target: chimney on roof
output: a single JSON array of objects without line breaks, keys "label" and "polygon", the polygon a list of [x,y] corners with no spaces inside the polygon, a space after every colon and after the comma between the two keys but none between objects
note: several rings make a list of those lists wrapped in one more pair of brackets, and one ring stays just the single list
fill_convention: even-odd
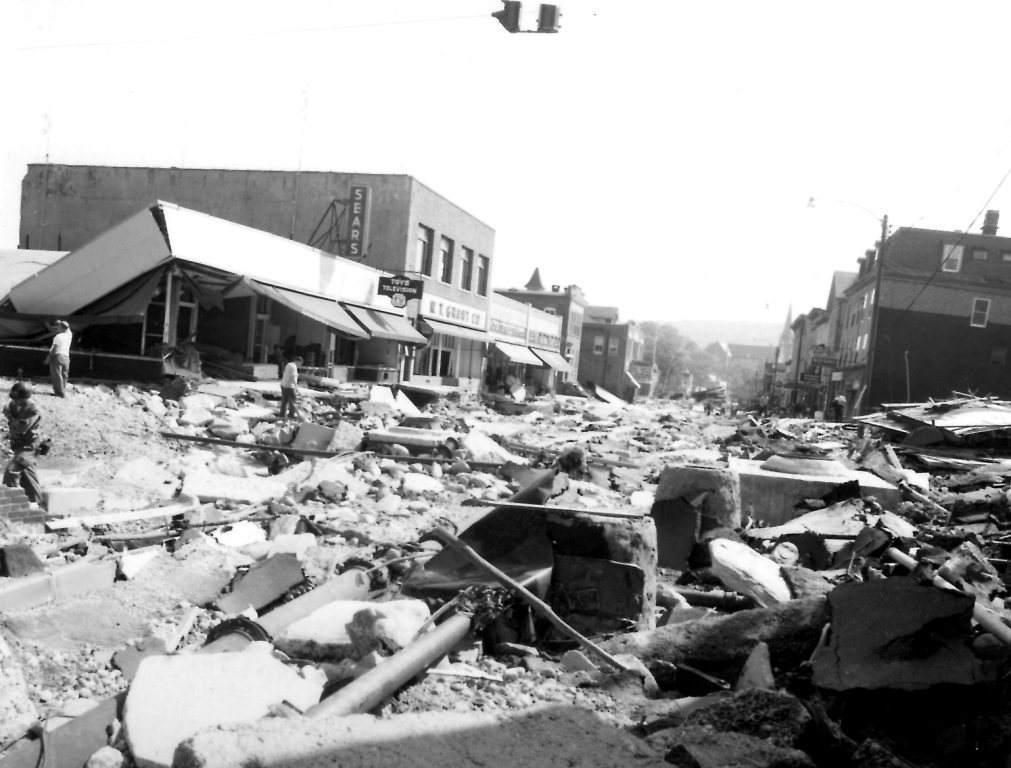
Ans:
[{"label": "chimney on roof", "polygon": [[560,292],[560,285],[554,283],[551,287],[552,292],[556,292],[554,293]]},{"label": "chimney on roof", "polygon": [[529,281],[525,286],[525,289],[531,291],[543,291],[544,287],[542,281],[539,271],[536,267]]},{"label": "chimney on roof", "polygon": [[985,215],[981,233],[985,235],[995,236],[997,232],[998,228],[999,211],[995,210],[988,210]]}]

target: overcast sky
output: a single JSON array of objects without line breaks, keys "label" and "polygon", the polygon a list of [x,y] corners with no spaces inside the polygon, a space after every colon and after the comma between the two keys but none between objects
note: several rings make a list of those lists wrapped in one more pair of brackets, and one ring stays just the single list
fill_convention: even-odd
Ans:
[{"label": "overcast sky", "polygon": [[356,171],[411,174],[496,229],[494,285],[520,286],[538,265],[546,283],[579,284],[593,304],[618,305],[627,320],[720,319],[781,322],[792,304],[795,314],[824,304],[832,271],[849,270],[876,239],[882,214],[898,225],[977,230],[979,210],[1004,207],[1006,232],[1011,234],[1011,182],[998,189],[1011,164],[1011,99],[1007,98],[1009,4],[961,2],[641,2],[634,0],[563,0],[560,34],[508,34],[489,14],[502,6],[493,0],[240,0],[0,0],[1,103],[0,248],[17,245],[21,182],[28,163],[56,163]]}]

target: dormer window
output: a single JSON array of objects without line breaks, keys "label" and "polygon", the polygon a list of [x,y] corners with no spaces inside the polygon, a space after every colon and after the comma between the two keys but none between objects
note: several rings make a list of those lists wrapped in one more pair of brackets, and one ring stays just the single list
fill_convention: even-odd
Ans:
[{"label": "dormer window", "polygon": [[962,261],[964,248],[960,245],[944,245],[942,255],[942,271],[952,273],[960,272]]}]

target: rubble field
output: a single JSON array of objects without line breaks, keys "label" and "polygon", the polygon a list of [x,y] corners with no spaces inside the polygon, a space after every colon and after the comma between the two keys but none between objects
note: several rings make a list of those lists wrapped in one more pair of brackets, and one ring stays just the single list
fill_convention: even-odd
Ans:
[{"label": "rubble field", "polygon": [[385,387],[321,386],[301,392],[297,419],[278,420],[277,393],[257,383],[175,380],[164,388],[76,383],[66,399],[35,392],[51,451],[37,458],[45,499],[41,509],[13,488],[0,494],[0,766],[442,766],[673,765],[685,768],[747,768],[1011,765],[1011,614],[1005,606],[1011,556],[1011,407],[980,398],[898,405],[845,424],[707,413],[695,402],[669,401],[623,404],[556,395],[510,404],[462,394],[419,405]]}]

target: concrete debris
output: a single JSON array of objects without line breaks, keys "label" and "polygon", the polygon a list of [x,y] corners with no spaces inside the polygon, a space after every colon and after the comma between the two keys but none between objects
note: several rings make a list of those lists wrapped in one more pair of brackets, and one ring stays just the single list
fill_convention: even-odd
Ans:
[{"label": "concrete debris", "polygon": [[267,716],[274,706],[288,701],[301,712],[319,700],[323,688],[318,682],[302,677],[295,668],[279,661],[269,653],[269,648],[254,647],[249,650],[235,653],[147,657],[142,661],[126,698],[123,721],[127,742],[138,768],[168,768],[181,741],[208,727],[254,721]]},{"label": "concrete debris", "polygon": [[[1004,764],[1011,736],[1002,681],[1011,658],[1007,580],[1011,567],[1011,458],[1002,458],[1006,433],[967,421],[998,410],[977,401],[891,408],[856,431],[851,424],[739,414],[712,399],[639,404],[558,396],[480,398],[436,390],[387,388],[307,376],[294,420],[279,420],[271,383],[180,383],[162,390],[81,386],[51,406],[53,425],[74,424],[38,466],[49,509],[32,508],[15,488],[0,495],[0,630],[17,640],[0,649],[0,721],[16,739],[38,718],[47,718],[46,753],[96,765],[460,764],[459,754],[497,764],[833,766]],[[4,753],[2,768],[36,766],[43,747],[34,731]],[[117,690],[127,696],[125,740],[117,729]],[[91,430],[90,443],[71,444],[78,430]],[[99,426],[117,431],[117,444],[99,436]]]}]

